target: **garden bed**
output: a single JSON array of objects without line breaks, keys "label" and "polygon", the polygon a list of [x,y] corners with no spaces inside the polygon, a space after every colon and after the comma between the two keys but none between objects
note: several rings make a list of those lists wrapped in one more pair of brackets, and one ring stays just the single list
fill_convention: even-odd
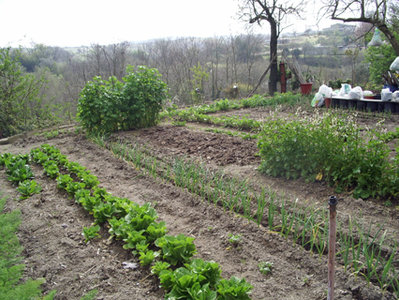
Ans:
[{"label": "garden bed", "polygon": [[[83,136],[70,133],[47,140],[43,137],[31,137],[12,144],[1,146],[0,152],[25,153],[45,142],[54,145],[72,161],[76,161],[90,170],[100,180],[100,185],[117,197],[125,197],[142,205],[146,202],[153,202],[161,220],[165,221],[171,234],[183,234],[194,237],[198,252],[197,257],[218,262],[222,268],[224,277],[234,276],[245,279],[254,286],[251,297],[255,299],[325,299],[327,287],[327,269],[326,256],[313,254],[277,233],[215,205],[209,203],[188,189],[177,187],[174,183],[115,157],[110,151],[95,144]],[[123,269],[123,262],[139,262],[129,251],[123,249],[121,243],[108,240],[107,228],[103,227],[100,232],[103,238],[93,240],[86,246],[82,232],[83,226],[89,226],[94,219],[64,193],[56,188],[56,183],[42,174],[42,168],[35,166],[34,172],[43,189],[41,193],[22,201],[8,201],[8,209],[21,208],[23,221],[20,233],[21,242],[25,248],[26,276],[34,278],[45,277],[44,291],[54,289],[58,291],[56,299],[76,299],[93,289],[98,289],[98,299],[161,299],[165,294],[147,268]],[[249,180],[256,187],[269,187],[289,201],[303,206],[314,205],[320,209],[325,209],[328,198],[335,190],[321,183],[307,183],[302,180],[287,180],[260,175],[256,169],[259,165],[255,141],[184,127],[178,127],[165,124],[153,128],[116,134],[113,139],[140,145],[160,161],[172,161],[178,157],[199,160],[213,170],[223,170],[227,175]],[[399,226],[398,211],[373,201],[357,200],[346,194],[340,194],[338,208],[339,219],[355,214],[363,224],[384,224],[388,235],[396,239]],[[343,269],[338,264],[336,282],[338,299],[395,299],[389,292],[383,296],[381,290],[372,284],[368,285],[363,278]],[[0,178],[3,192],[18,198],[15,188],[5,181],[5,173]],[[272,272],[266,275],[261,274],[258,267],[259,262],[273,262]],[[233,245],[229,240],[229,234],[240,235],[239,243]],[[245,114],[265,114],[266,110],[246,109]],[[371,124],[378,122],[377,118],[370,118],[366,123]]]}]

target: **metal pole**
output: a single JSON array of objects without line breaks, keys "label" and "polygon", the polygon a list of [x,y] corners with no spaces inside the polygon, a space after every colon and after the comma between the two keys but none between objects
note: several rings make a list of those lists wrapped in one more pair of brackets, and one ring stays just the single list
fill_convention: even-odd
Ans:
[{"label": "metal pole", "polygon": [[328,264],[328,293],[327,300],[334,300],[334,277],[335,269],[334,271],[335,257],[336,235],[336,211],[337,199],[335,196],[331,196],[329,200],[329,215],[330,213],[329,222],[329,241]]}]

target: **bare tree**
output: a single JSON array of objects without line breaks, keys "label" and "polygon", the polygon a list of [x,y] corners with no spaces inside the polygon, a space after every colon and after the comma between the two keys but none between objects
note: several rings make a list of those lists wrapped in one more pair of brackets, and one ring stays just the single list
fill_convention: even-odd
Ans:
[{"label": "bare tree", "polygon": [[306,1],[284,0],[241,0],[242,6],[241,8],[243,12],[242,17],[248,20],[250,24],[256,23],[261,24],[262,21],[267,21],[270,26],[270,66],[269,89],[269,94],[274,94],[277,90],[278,73],[277,54],[278,39],[283,29],[283,22],[286,17],[290,15],[295,15],[299,16]]},{"label": "bare tree", "polygon": [[392,46],[396,54],[399,55],[399,41],[394,32],[394,27],[390,25],[388,18],[389,18],[389,8],[392,7],[394,8],[398,6],[394,2],[395,0],[323,0],[324,5],[324,14],[329,16],[334,20],[339,20],[345,22],[360,22],[372,24],[380,30],[386,37]]}]

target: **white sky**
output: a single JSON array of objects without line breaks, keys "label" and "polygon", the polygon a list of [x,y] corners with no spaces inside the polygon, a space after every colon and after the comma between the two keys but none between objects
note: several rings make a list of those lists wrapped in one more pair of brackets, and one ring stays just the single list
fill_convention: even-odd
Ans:
[{"label": "white sky", "polygon": [[[40,43],[50,46],[76,46],[89,45],[93,43],[103,44],[116,43],[126,41],[140,41],[159,38],[167,38],[193,36],[198,37],[209,37],[243,33],[247,32],[245,28],[246,24],[237,18],[238,8],[238,0],[0,0],[0,47],[13,46],[30,46],[35,43]],[[317,29],[313,25],[317,21],[316,20],[296,21],[289,31],[301,32],[310,27]],[[269,33],[269,29],[266,22],[261,30],[258,25],[253,25],[257,32]]]}]

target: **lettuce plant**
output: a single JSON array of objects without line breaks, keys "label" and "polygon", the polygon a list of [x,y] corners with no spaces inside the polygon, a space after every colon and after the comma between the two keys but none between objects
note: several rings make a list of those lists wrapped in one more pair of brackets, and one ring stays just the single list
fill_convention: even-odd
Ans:
[{"label": "lettuce plant", "polygon": [[26,199],[35,194],[36,194],[40,193],[42,189],[40,185],[35,181],[33,180],[26,180],[24,181],[19,183],[17,190],[21,193],[20,199]]},{"label": "lettuce plant", "polygon": [[195,238],[184,236],[186,235],[180,234],[176,236],[164,236],[160,238],[155,241],[155,245],[160,248],[161,248],[162,252],[162,258],[173,266],[186,264],[196,252],[196,248],[193,242]]}]

